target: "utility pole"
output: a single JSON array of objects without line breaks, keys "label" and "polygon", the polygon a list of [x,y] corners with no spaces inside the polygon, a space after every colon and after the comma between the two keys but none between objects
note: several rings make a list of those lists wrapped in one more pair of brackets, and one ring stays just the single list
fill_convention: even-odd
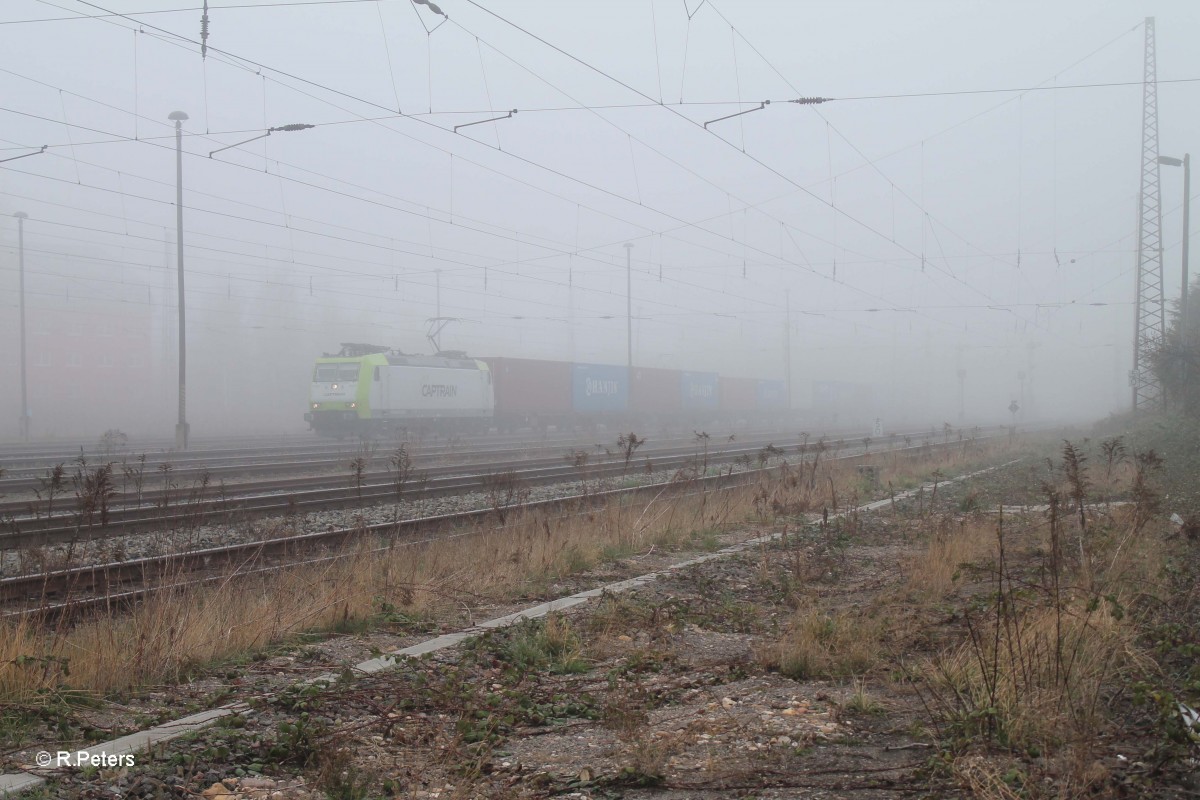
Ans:
[{"label": "utility pole", "polygon": [[958,368],[957,374],[959,385],[959,399],[958,422],[961,427],[965,422],[965,380],[967,372],[962,368]]},{"label": "utility pole", "polygon": [[1027,386],[1026,402],[1021,403],[1025,411],[1024,417],[1025,421],[1036,420],[1036,401],[1034,387],[1035,355],[1035,350],[1039,346],[1037,342],[1030,342],[1027,346],[1026,386]]},{"label": "utility pole", "polygon": [[1188,316],[1189,252],[1190,230],[1189,224],[1190,196],[1190,154],[1185,153],[1183,160],[1184,174],[1183,234],[1182,251],[1182,279],[1179,318],[1180,323],[1180,342],[1181,356],[1180,360],[1182,376],[1180,391],[1182,401],[1180,410],[1185,412],[1188,394],[1189,384],[1193,374],[1189,368],[1188,353]]},{"label": "utility pole", "polygon": [[14,215],[18,221],[19,257],[20,326],[20,369],[21,391],[21,418],[19,428],[21,441],[28,441],[30,430],[30,419],[27,396],[27,368],[25,284],[23,224],[28,215],[24,212],[18,211]]},{"label": "utility pole", "polygon": [[961,427],[965,423],[965,380],[967,373],[963,365],[964,346],[960,343],[956,349],[956,376],[958,380],[959,387],[958,408],[958,422]]},{"label": "utility pole", "polygon": [[188,115],[180,110],[170,113],[168,119],[175,122],[176,151],[177,159],[177,197],[176,201],[177,247],[178,335],[178,417],[175,434],[175,445],[177,450],[184,450],[188,448],[189,428],[186,418],[186,323],[185,300],[182,185],[183,176],[182,159],[182,136],[181,129],[182,121],[188,120]]},{"label": "utility pole", "polygon": [[568,339],[569,361],[573,364],[576,360],[575,337],[575,316],[573,294],[573,270],[569,269],[568,298]]},{"label": "utility pole", "polygon": [[791,352],[790,295],[790,289],[785,291],[785,336],[784,340],[785,360],[785,371],[787,410],[790,416],[793,409],[792,361]]},{"label": "utility pole", "polygon": [[633,357],[632,336],[632,311],[631,288],[632,284],[631,271],[631,251],[634,245],[631,243],[624,243],[627,255],[627,371],[627,380],[632,380]]}]

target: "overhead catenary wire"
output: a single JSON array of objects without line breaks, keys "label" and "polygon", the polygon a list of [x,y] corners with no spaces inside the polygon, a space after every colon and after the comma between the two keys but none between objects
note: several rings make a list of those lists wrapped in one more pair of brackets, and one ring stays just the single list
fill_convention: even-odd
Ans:
[{"label": "overhead catenary wire", "polygon": [[[192,209],[203,213],[216,214],[234,219],[250,221],[260,224],[268,224],[275,225],[279,227],[288,227],[277,223],[271,223],[259,220],[246,220],[244,216],[227,214],[206,209],[199,207]],[[383,247],[377,243],[367,242],[362,242],[361,240],[347,239],[345,237],[331,236],[328,234],[324,234],[306,229],[305,232],[311,235],[326,237],[345,241],[349,241],[374,247]],[[166,202],[156,198],[152,198],[141,196],[139,196],[139,199],[147,200],[159,203]],[[141,179],[160,184],[167,185],[167,182],[155,179],[141,178]],[[89,186],[88,188],[97,189],[103,191],[114,191],[103,187]],[[251,205],[245,203],[242,201],[233,201],[226,198],[219,198],[232,202],[237,202],[243,205]],[[684,285],[691,285],[684,281],[681,281],[677,279],[669,279]],[[600,260],[588,256],[589,260],[597,261],[597,263],[606,263]],[[270,213],[275,213],[271,209],[261,209]],[[353,271],[346,270],[338,270],[349,274]],[[468,269],[475,268],[469,265],[462,267]],[[579,251],[575,254],[582,255],[585,251]],[[353,261],[358,261],[358,259],[347,259]],[[467,262],[457,262],[464,265]],[[52,180],[59,180],[61,179],[48,178]],[[700,288],[705,289],[708,287],[697,287]],[[200,192],[203,196],[206,193]],[[367,233],[363,231],[359,231],[357,232]],[[589,250],[595,249],[597,248],[589,248]],[[507,263],[509,262],[501,262],[501,264]],[[101,165],[92,165],[96,167]],[[314,222],[316,220],[308,220]],[[355,229],[347,229],[351,231]],[[217,197],[214,194],[213,197]],[[254,205],[249,207],[255,207]],[[376,263],[375,261],[370,263]],[[356,274],[362,274],[361,272]],[[726,294],[723,291],[722,294]],[[341,227],[345,226],[338,226]]]},{"label": "overhead catenary wire", "polygon": [[[921,257],[922,265],[926,264],[926,252],[924,240],[926,223],[936,238],[936,231],[933,227],[933,217],[926,205],[924,193],[924,149],[926,139],[921,140],[921,198],[918,208],[923,213]],[[724,20],[777,76],[795,93],[801,92],[760,50],[733,26],[732,22],[712,3],[713,11]],[[883,172],[876,162],[870,159],[839,130],[838,135],[875,171],[895,190],[895,182]],[[1126,31],[1070,65],[1067,69],[1071,69],[1130,33]],[[955,276],[947,260],[939,238],[938,244],[951,278],[969,288],[973,288]],[[943,226],[953,235],[978,252],[984,252],[979,247],[947,226]],[[827,124],[827,133],[834,126],[818,109],[813,108],[814,113]],[[1050,80],[1042,82],[1039,86],[1050,83],[1057,88],[1057,74]],[[913,203],[913,198],[901,189],[903,195]],[[976,293],[991,299],[987,294],[976,289]],[[831,173],[830,180],[832,185],[834,179]],[[894,231],[891,239],[895,241]],[[1132,30],[1137,30],[1136,24]]]},{"label": "overhead catenary wire", "polygon": [[[567,175],[563,173],[559,170],[548,168],[536,162],[530,161],[525,158],[511,154],[507,154],[517,158],[523,163],[531,164],[530,166],[538,167],[540,169],[544,169],[553,174],[558,175],[582,185],[605,193],[618,198],[627,200],[630,198],[620,198],[620,196],[604,189],[604,188],[590,184],[586,181],[581,181],[577,179],[573,176]],[[291,74],[286,72],[274,70],[270,67],[260,64],[256,61],[246,60],[249,64],[253,64],[263,68],[274,71],[289,77],[296,77]],[[689,224],[689,227],[695,227],[695,225],[691,225],[682,219],[679,218],[663,211],[655,210],[663,215],[673,219],[678,222],[682,222],[685,224]],[[350,97],[354,97],[352,95],[348,95],[347,92],[339,90],[330,90],[336,92],[336,94]],[[298,78],[302,82],[313,85],[320,85],[315,83],[303,78]],[[86,5],[97,7],[96,4],[91,4],[91,2],[86,2]],[[701,230],[705,233],[710,233],[710,231],[705,230],[702,228],[698,228],[696,229]],[[649,234],[655,233],[651,229],[646,232]],[[511,57],[505,54],[505,58],[509,58],[511,61]],[[661,157],[661,152],[655,150]],[[186,41],[186,37],[179,37]],[[370,103],[370,101],[360,101],[363,102]],[[682,168],[682,163],[678,165]],[[694,172],[694,170],[689,170],[689,172]],[[78,0],[84,2],[86,0]],[[861,290],[856,288],[856,290],[861,291]]]},{"label": "overhead catenary wire", "polygon": [[[654,100],[637,88],[548,41],[544,38],[482,5],[475,0],[465,0],[470,4],[569,59],[634,93],[648,100]],[[740,150],[743,156],[820,203],[831,206],[826,200],[752,154]],[[889,243],[891,241],[887,236],[867,223],[842,209],[834,208],[834,212]],[[663,107],[678,118],[713,135],[720,141],[737,150],[735,145],[704,127],[701,123],[691,119],[668,107]],[[898,243],[891,243],[914,257],[918,257],[914,251]],[[979,290],[966,286],[974,291]]]}]

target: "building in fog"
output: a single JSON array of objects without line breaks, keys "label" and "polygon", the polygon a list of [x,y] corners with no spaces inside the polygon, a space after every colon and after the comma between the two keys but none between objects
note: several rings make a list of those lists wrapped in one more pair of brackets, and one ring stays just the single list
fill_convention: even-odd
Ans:
[{"label": "building in fog", "polygon": [[[27,386],[32,435],[37,438],[72,437],[99,437],[108,429],[145,430],[148,418],[162,415],[163,391],[152,382],[154,317],[150,305],[127,297],[104,300],[40,296],[27,298]],[[15,314],[6,327],[5,359],[7,380],[3,398],[4,420],[0,427],[6,438],[15,437],[20,414],[19,338]]]}]

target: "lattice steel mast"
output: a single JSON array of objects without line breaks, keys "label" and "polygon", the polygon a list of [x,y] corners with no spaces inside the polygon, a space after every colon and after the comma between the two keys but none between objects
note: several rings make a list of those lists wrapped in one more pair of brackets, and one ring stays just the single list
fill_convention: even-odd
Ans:
[{"label": "lattice steel mast", "polygon": [[1145,21],[1145,36],[1141,186],[1139,210],[1134,356],[1131,378],[1133,409],[1161,408],[1163,392],[1161,382],[1152,367],[1152,358],[1163,344],[1165,331],[1165,314],[1163,284],[1163,261],[1161,231],[1160,173],[1158,159],[1158,127],[1155,40],[1155,19],[1148,16]]}]

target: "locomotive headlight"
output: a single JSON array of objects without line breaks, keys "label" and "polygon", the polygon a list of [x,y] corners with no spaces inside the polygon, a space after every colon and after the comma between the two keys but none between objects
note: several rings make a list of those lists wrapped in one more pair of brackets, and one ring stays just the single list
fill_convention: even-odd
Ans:
[{"label": "locomotive headlight", "polygon": [[356,402],[351,402],[349,405],[350,408],[353,409],[357,407],[357,406]]},{"label": "locomotive headlight", "polygon": [[312,407],[314,410],[319,409],[320,405],[320,403],[314,403],[313,402]]},{"label": "locomotive headlight", "polygon": [[339,388],[339,384],[335,383],[333,383],[331,387],[334,391],[335,390]]}]

